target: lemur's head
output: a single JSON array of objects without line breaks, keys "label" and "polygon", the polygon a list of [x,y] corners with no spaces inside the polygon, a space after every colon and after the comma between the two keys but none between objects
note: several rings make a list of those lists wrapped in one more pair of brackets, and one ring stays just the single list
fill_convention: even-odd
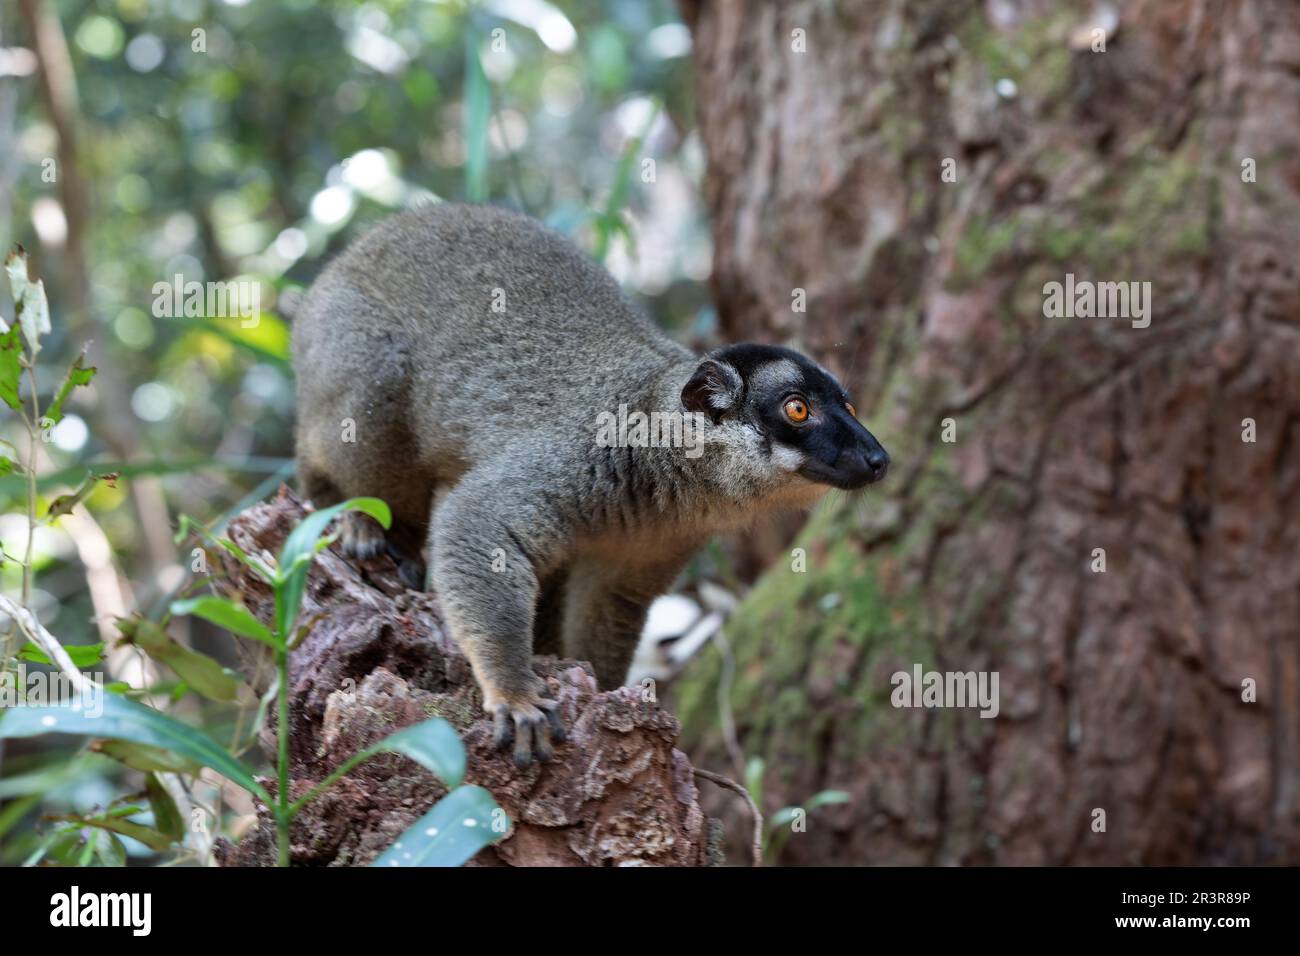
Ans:
[{"label": "lemur's head", "polygon": [[859,489],[884,477],[891,458],[878,441],[856,418],[856,412],[847,391],[830,373],[800,353],[786,348],[742,343],[715,350],[703,359],[681,393],[682,404],[689,410],[704,413],[716,426],[731,422],[757,433],[756,452],[769,458],[777,469],[819,484],[847,490]]}]

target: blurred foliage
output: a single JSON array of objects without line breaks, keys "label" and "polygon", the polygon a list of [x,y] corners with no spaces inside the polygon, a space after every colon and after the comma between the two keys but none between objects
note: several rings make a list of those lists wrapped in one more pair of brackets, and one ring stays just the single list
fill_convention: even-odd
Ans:
[{"label": "blurred foliage", "polygon": [[[292,455],[293,389],[280,296],[308,285],[327,260],[360,231],[399,208],[436,199],[492,201],[538,215],[600,257],[658,321],[687,340],[707,341],[714,326],[701,280],[709,270],[708,236],[696,195],[704,161],[691,129],[689,37],[668,0],[43,0],[63,28],[79,93],[77,168],[60,169],[57,127],[41,94],[31,35],[15,4],[0,6],[0,245],[24,244],[49,293],[53,328],[36,369],[44,403],[51,400],[86,339],[95,339],[102,378],[72,394],[38,461],[41,514],[93,470],[117,472],[119,482],[95,486],[84,503],[103,536],[78,539],[65,523],[38,529],[32,606],[45,626],[67,644],[97,645],[105,638],[87,583],[87,556],[107,560],[132,609],[157,617],[194,571],[187,546],[159,555],[169,536],[134,497],[140,482],[153,482],[172,524],[181,512],[215,526],[287,477]],[[141,777],[96,753],[42,749],[26,741],[6,747],[0,791],[0,863],[19,862],[31,852],[35,814],[83,841],[68,844],[71,858],[107,861],[152,852],[110,820],[142,790]],[[256,326],[217,316],[179,318],[155,316],[155,285],[183,280],[257,280],[263,312]],[[69,175],[83,182],[89,199],[84,234],[89,313],[73,323],[62,191]],[[233,739],[248,731],[232,705],[200,700],[164,668],[152,689],[170,691],[215,736]],[[25,542],[23,481],[0,474],[0,541]],[[150,673],[137,645],[105,653],[106,681]],[[139,446],[125,463],[104,436],[116,429]],[[6,563],[0,586],[16,594],[20,570]],[[22,430],[7,418],[0,437],[16,442]],[[228,642],[203,648],[228,662]],[[105,368],[123,387],[114,394],[102,380]],[[69,813],[99,820],[78,830]],[[204,640],[183,627],[176,633],[188,644]],[[0,298],[0,313],[13,316],[13,303]]]}]

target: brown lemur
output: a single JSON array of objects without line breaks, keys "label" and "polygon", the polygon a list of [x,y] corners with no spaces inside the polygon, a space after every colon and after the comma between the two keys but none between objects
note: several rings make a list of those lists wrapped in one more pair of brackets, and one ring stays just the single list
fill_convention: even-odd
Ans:
[{"label": "brown lemur", "polygon": [[[847,392],[829,372],[794,350],[754,344],[724,346],[701,359],[668,338],[626,300],[612,276],[570,242],[529,217],[490,207],[439,203],[392,217],[353,243],[318,276],[293,318],[293,350],[297,381],[297,459],[301,490],[318,508],[352,496],[379,496],[391,506],[394,525],[387,535],[370,518],[346,518],[340,539],[346,553],[363,558],[394,552],[410,585],[425,587],[424,554],[449,630],[470,661],[500,747],[513,735],[516,764],[549,758],[564,729],[531,664],[533,651],[590,661],[602,690],[622,684],[651,602],[669,588],[692,555],[716,532],[742,527],[769,509],[810,506],[830,488],[857,489],[884,477],[890,457],[857,417]],[[634,427],[617,441],[597,440],[600,418],[627,411],[685,416],[699,428],[680,430],[695,441],[645,442]]]}]

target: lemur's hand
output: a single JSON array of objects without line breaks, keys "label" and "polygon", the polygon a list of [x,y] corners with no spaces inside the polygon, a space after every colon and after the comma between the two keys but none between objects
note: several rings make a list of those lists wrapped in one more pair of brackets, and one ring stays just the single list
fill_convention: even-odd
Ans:
[{"label": "lemur's hand", "polygon": [[563,742],[566,734],[560,715],[558,702],[540,697],[540,690],[510,699],[504,696],[485,695],[485,710],[492,714],[494,723],[493,740],[497,749],[504,749],[513,740],[513,762],[521,769],[530,765],[534,754],[541,762],[549,761],[554,755],[553,743]]}]

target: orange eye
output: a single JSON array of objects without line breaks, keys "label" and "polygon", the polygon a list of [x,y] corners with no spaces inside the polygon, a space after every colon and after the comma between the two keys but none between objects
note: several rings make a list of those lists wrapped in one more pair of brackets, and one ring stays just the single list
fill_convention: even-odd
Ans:
[{"label": "orange eye", "polygon": [[794,423],[802,423],[808,419],[809,415],[809,408],[806,402],[802,398],[796,397],[791,397],[786,400],[783,406],[783,410],[787,418]]},{"label": "orange eye", "polygon": [[845,402],[845,406],[848,411],[852,417],[856,418],[857,414],[855,406],[850,402]]}]

